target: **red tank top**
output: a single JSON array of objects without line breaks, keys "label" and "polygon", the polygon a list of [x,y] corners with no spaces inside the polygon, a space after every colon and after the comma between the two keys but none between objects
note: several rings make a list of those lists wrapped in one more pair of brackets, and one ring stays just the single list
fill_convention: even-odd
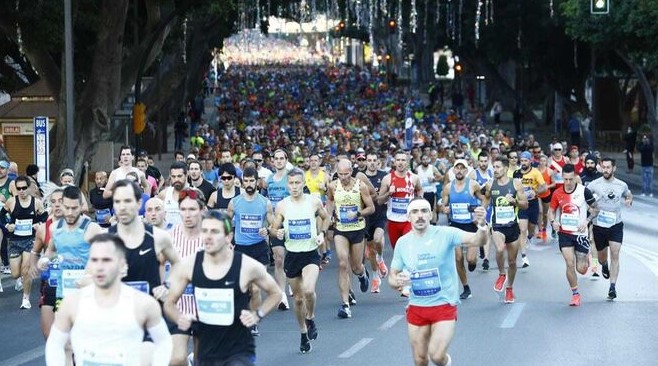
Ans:
[{"label": "red tank top", "polygon": [[407,221],[406,215],[407,207],[411,199],[415,198],[415,189],[413,175],[409,170],[403,177],[397,176],[393,170],[391,173],[391,181],[390,185],[396,189],[390,196],[387,211],[387,218],[392,221],[401,222]]}]

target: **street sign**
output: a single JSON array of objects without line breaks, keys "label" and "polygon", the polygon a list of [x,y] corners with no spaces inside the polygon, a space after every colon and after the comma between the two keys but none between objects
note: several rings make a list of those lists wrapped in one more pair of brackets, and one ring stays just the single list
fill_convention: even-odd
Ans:
[{"label": "street sign", "polygon": [[41,184],[49,180],[49,140],[48,121],[48,117],[34,117],[34,163],[38,166],[39,170],[37,178],[37,181]]},{"label": "street sign", "polygon": [[594,14],[598,15],[607,14],[609,13],[609,0],[590,0],[591,4],[591,14]]}]

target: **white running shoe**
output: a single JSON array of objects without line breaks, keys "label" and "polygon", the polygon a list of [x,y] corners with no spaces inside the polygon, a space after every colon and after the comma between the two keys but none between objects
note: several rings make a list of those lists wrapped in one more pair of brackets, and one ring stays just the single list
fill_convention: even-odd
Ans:
[{"label": "white running shoe", "polygon": [[19,277],[16,281],[15,286],[15,291],[19,292],[23,290],[23,285],[22,278]]},{"label": "white running shoe", "polygon": [[31,304],[29,298],[23,298],[22,303],[20,307],[20,309],[31,309]]}]

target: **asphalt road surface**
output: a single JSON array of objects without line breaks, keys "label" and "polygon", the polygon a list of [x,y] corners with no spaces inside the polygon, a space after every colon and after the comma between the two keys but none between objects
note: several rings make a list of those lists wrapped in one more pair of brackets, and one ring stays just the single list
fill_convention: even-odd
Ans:
[{"label": "asphalt road surface", "polygon": [[[564,263],[555,243],[544,243],[534,240],[529,250],[530,267],[519,271],[515,284],[516,304],[504,304],[492,288],[497,275],[495,266],[486,273],[480,267],[468,277],[474,296],[459,306],[457,330],[449,351],[456,365],[655,365],[658,359],[658,338],[655,333],[658,310],[658,199],[637,197],[633,207],[624,211],[625,234],[621,257],[621,271],[617,286],[618,298],[613,302],[606,301],[608,281],[587,276],[578,276],[583,305],[577,308],[569,307],[570,291],[564,273]],[[301,366],[366,365],[393,366],[413,364],[407,336],[404,315],[405,300],[386,285],[380,294],[358,293],[358,282],[354,280],[358,303],[352,309],[352,319],[338,319],[337,264],[335,259],[321,274],[318,286],[318,303],[316,317],[319,335],[310,354],[299,354],[299,335],[292,311],[275,311],[261,323],[261,336],[257,338],[258,366]],[[0,366],[44,365],[43,353],[44,343],[39,326],[39,309],[35,306],[30,310],[19,310],[21,296],[13,288],[13,281],[5,276],[2,281],[5,290],[0,296]],[[35,285],[31,303],[38,303]],[[392,253],[390,249],[385,255],[388,263]]]}]

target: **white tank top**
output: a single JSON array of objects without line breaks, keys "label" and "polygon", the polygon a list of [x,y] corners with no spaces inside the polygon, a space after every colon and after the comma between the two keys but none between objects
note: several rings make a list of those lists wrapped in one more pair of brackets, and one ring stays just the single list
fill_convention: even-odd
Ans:
[{"label": "white tank top", "polygon": [[173,197],[174,188],[169,186],[166,190],[164,204],[166,226],[169,228],[174,226],[182,222],[181,216],[180,215],[178,197]]},{"label": "white tank top", "polygon": [[122,283],[118,302],[110,308],[100,307],[94,298],[95,286],[88,286],[79,290],[80,296],[77,314],[71,332],[71,342],[76,364],[81,365],[107,365],[140,366],[141,346],[145,330],[137,322],[135,315],[135,305],[134,301],[135,291]]},{"label": "white tank top", "polygon": [[[125,171],[122,167],[120,167],[114,170],[115,176],[115,181],[126,179],[127,173],[131,172],[135,172],[139,178],[140,177],[144,174],[140,171],[140,170],[135,167],[130,167],[129,171]],[[136,183],[140,184],[140,181]]]},{"label": "white tank top", "polygon": [[430,181],[434,176],[434,171],[432,165],[428,165],[426,169],[421,165],[417,169],[417,174],[419,177],[424,193],[436,193],[436,184]]}]

